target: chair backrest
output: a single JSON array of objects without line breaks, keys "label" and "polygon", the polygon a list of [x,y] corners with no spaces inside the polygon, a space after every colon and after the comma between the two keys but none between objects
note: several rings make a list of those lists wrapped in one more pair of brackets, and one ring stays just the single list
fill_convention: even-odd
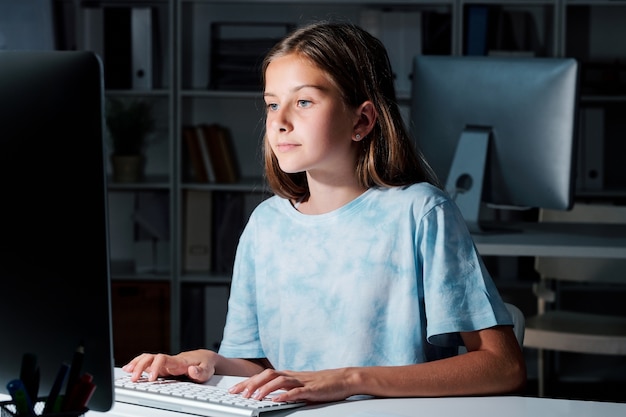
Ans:
[{"label": "chair backrest", "polygon": [[[609,283],[621,283],[626,284],[626,260],[606,259],[537,257],[535,261],[535,268],[542,278],[549,279],[582,282]],[[540,210],[539,222],[597,223],[608,224],[626,224],[626,206],[619,206],[607,204],[586,204],[576,203],[571,211],[548,210],[544,209]]]},{"label": "chair backrest", "polygon": [[521,310],[516,306],[509,303],[505,303],[507,309],[511,315],[513,320],[513,328],[516,338],[518,342],[521,347],[523,346],[525,331],[525,317]]}]

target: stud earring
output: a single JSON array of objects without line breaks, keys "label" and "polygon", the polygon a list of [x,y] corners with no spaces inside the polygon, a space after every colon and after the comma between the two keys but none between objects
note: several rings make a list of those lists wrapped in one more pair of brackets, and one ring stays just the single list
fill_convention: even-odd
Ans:
[{"label": "stud earring", "polygon": [[361,139],[361,135],[357,133],[355,136],[356,141],[357,140],[360,140]]}]

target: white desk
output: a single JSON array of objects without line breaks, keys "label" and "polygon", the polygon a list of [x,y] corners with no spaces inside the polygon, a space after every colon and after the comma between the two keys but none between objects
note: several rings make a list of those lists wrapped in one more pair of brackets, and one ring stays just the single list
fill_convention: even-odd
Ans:
[{"label": "white desk", "polygon": [[[264,414],[264,417],[409,417],[423,416],[450,417],[480,417],[491,416],[526,417],[626,417],[626,403],[617,403],[514,396],[489,396],[484,397],[418,398],[386,399],[365,399],[307,406],[300,408]],[[122,403],[115,403],[112,409],[107,412],[89,411],[84,417],[189,417],[193,415]],[[0,394],[0,401],[9,400],[9,395]],[[116,368],[116,374],[121,372]]]},{"label": "white desk", "polygon": [[[626,403],[617,403],[571,400],[561,400],[544,398],[511,396],[490,396],[485,397],[419,398],[385,399],[365,399],[326,404],[314,405],[267,414],[263,417],[291,416],[296,417],[404,417],[426,416],[447,417],[478,417],[493,416],[520,417],[626,417]],[[88,412],[86,417],[186,417],[192,415],[121,403],[116,403],[108,413]],[[226,379],[216,384],[220,386],[233,385],[227,376]],[[117,368],[115,368],[116,376],[124,373]]]},{"label": "white desk", "polygon": [[618,225],[551,223],[525,223],[509,226],[513,231],[506,231],[489,232],[482,234],[473,234],[474,241],[480,254],[484,256],[538,256],[571,257],[619,258],[626,259],[626,226]]},{"label": "white desk", "polygon": [[[383,399],[372,399],[313,406],[277,413],[272,413],[271,417],[285,416],[300,417],[406,417],[426,416],[447,417],[480,417],[491,416],[526,417],[626,417],[626,404],[616,403],[549,399],[543,398],[508,396],[500,397],[437,398]],[[120,403],[116,403],[113,409],[107,413],[89,412],[85,417],[184,417],[189,415]]]}]

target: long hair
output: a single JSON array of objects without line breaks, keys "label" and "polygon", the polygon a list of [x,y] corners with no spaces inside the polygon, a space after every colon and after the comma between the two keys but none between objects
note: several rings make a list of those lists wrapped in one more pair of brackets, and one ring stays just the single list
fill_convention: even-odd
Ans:
[{"label": "long hair", "polygon": [[[266,56],[262,64],[262,81],[265,86],[265,73],[269,64],[276,58],[291,54],[297,54],[307,59],[332,79],[346,105],[354,109],[367,100],[374,104],[378,118],[372,131],[358,143],[361,147],[356,167],[357,178],[361,186],[368,188],[375,186],[389,187],[407,185],[425,181],[439,186],[435,174],[411,140],[405,126],[397,103],[391,66],[385,47],[379,40],[358,26],[349,23],[324,21],[307,25],[297,29],[273,47]],[[264,142],[265,176],[274,193],[285,198],[298,199],[308,193],[306,173],[286,173],[280,169],[278,162],[269,145],[266,136]]]}]

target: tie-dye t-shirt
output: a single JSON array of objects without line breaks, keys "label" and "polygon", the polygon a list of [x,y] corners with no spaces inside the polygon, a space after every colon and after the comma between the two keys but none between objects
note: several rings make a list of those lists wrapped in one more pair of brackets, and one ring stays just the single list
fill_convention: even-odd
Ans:
[{"label": "tie-dye t-shirt", "polygon": [[297,211],[288,200],[274,196],[260,204],[252,214],[240,240],[235,262],[227,321],[219,352],[224,356],[242,358],[267,358],[276,369],[315,370],[353,366],[398,365],[418,363],[455,354],[461,341],[458,332],[477,330],[512,322],[491,278],[486,271],[457,207],[436,187],[423,183],[405,187],[371,189],[341,208],[322,215],[306,215]]}]

